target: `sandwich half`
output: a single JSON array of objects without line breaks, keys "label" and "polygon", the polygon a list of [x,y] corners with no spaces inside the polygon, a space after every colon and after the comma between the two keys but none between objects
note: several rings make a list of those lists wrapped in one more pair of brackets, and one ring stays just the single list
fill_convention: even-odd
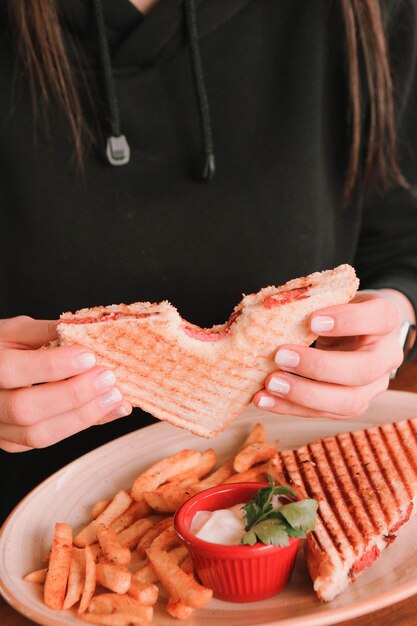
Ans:
[{"label": "sandwich half", "polygon": [[348,433],[326,437],[294,450],[281,451],[271,470],[277,482],[290,485],[299,497],[314,497],[319,503],[318,513],[315,530],[308,534],[304,547],[307,565],[318,597],[324,601],[331,601],[351,583],[362,571],[371,566],[380,553],[394,541],[398,533],[416,512],[417,488],[417,418]]},{"label": "sandwich half", "polygon": [[227,322],[209,329],[202,329],[182,319],[176,308],[166,301],[155,304],[147,302],[96,307],[62,315],[57,329],[61,345],[82,344],[96,353],[99,364],[114,370],[118,385],[127,400],[158,418],[207,438],[216,436],[244,409],[256,392],[262,388],[266,377],[274,368],[274,354],[280,344],[289,343],[309,345],[316,339],[308,324],[309,315],[320,308],[350,302],[358,287],[358,280],[352,267],[343,264],[334,269],[292,280],[279,287],[266,287],[256,294],[248,295],[238,304]]}]

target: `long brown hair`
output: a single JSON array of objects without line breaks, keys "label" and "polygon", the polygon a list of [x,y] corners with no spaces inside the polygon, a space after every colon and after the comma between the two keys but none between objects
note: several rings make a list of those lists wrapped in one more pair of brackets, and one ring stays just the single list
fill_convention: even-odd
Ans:
[{"label": "long brown hair", "polygon": [[[399,168],[397,156],[392,83],[380,4],[380,0],[340,0],[345,25],[348,74],[348,84],[350,99],[350,120],[351,146],[343,193],[344,203],[349,202],[361,169],[361,155],[365,154],[363,181],[365,189],[372,184],[384,191],[396,184],[405,187],[409,187]],[[76,153],[80,163],[83,159],[84,143],[83,139],[88,131],[82,109],[79,90],[72,67],[68,59],[57,11],[56,0],[10,0],[9,5],[10,15],[15,26],[20,53],[27,68],[34,98],[35,84],[38,83],[43,101],[48,106],[51,92],[65,113],[74,141]],[[369,127],[365,138],[363,133],[362,88],[360,74],[360,52],[364,61],[369,99]]]}]

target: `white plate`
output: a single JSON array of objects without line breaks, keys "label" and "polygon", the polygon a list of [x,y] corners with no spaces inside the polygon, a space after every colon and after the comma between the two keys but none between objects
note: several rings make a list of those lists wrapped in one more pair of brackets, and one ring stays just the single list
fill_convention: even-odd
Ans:
[{"label": "white plate", "polygon": [[[71,611],[53,612],[42,604],[41,587],[26,583],[21,579],[26,573],[42,567],[42,558],[49,550],[55,521],[68,522],[76,529],[85,523],[93,502],[110,496],[121,488],[128,488],[135,476],[152,463],[185,447],[203,450],[213,444],[221,460],[228,458],[241,442],[256,421],[262,420],[272,438],[279,439],[280,448],[294,447],[325,435],[368,427],[372,425],[417,416],[417,394],[389,391],[378,398],[362,418],[355,421],[334,421],[275,416],[250,407],[223,433],[215,441],[207,441],[163,423],[144,428],[109,443],[83,456],[56,473],[36,488],[16,507],[3,526],[0,542],[0,592],[15,609],[30,619],[45,626],[83,625]],[[196,611],[185,623],[190,626],[273,626],[323,626],[365,614],[401,600],[417,592],[417,517],[403,530],[393,546],[388,547],[372,567],[361,575],[358,581],[331,603],[321,604],[315,596],[300,551],[291,581],[286,590],[273,598],[261,602],[240,604],[212,600],[205,608]],[[170,617],[157,605],[153,622],[158,626],[178,626],[179,622]]]}]

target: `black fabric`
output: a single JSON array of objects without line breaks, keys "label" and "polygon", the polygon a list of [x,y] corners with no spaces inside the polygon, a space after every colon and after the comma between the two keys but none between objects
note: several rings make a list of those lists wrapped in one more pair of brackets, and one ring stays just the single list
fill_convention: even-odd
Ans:
[{"label": "black fabric", "polygon": [[[88,153],[83,172],[77,167],[65,118],[52,104],[45,124],[42,116],[34,124],[29,89],[23,66],[16,65],[16,53],[5,11],[0,11],[0,234],[0,317],[22,314],[56,319],[62,311],[95,305],[144,300],[170,300],[185,318],[204,327],[225,321],[242,294],[348,261],[357,267],[363,287],[391,286],[401,290],[417,305],[417,208],[414,193],[399,190],[364,197],[357,189],[350,207],[343,207],[341,199],[350,143],[343,22],[339,2],[328,0],[230,0],[202,0],[196,3],[201,54],[216,152],[216,177],[207,185],[195,181],[193,168],[200,151],[200,130],[181,0],[163,0],[144,20],[127,0],[103,1],[110,38],[113,71],[123,132],[129,139],[132,160],[123,167],[111,167],[104,159],[101,131],[108,120],[103,86],[98,78],[98,54],[91,3],[84,0],[59,1],[65,30],[75,43],[70,55],[80,59],[93,104],[86,109],[98,142]],[[417,170],[416,3],[389,2],[388,30],[398,109],[400,159],[410,180],[415,186]],[[86,431],[47,449],[14,455],[1,453],[2,515],[42,478],[89,449],[145,424],[150,418],[138,410],[132,417]]]}]

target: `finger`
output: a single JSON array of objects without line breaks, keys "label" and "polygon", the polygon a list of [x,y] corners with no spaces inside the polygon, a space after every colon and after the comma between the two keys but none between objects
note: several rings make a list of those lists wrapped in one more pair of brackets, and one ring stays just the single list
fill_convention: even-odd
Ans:
[{"label": "finger", "polygon": [[89,372],[73,377],[63,381],[55,382],[14,390],[0,391],[0,422],[20,425],[29,425],[57,415],[71,411],[86,404],[95,398],[103,395],[105,391],[116,386],[116,377],[112,371],[101,368],[95,368]]},{"label": "finger", "polygon": [[353,386],[362,386],[370,384],[384,375],[399,367],[403,359],[403,351],[395,335],[390,335],[371,345],[366,345],[353,352],[332,350],[332,351],[293,345],[285,345],[280,347],[275,356],[275,361],[281,370],[296,374],[305,378],[342,385]]},{"label": "finger", "polygon": [[3,319],[0,320],[0,338],[2,344],[9,347],[30,348],[36,349],[48,344],[57,339],[57,333],[56,328],[58,321],[54,320],[37,320],[27,316],[18,316],[18,317]]},{"label": "finger", "polygon": [[14,453],[19,452],[23,452],[27,451],[31,449],[30,447],[16,444],[13,443],[2,439],[0,439],[0,449],[1,449],[7,452],[11,452]]},{"label": "finger", "polygon": [[388,299],[376,296],[362,301],[326,308],[312,314],[310,318],[310,328],[315,334],[329,336],[380,335],[387,334],[400,327],[402,319],[398,307]]},{"label": "finger", "polygon": [[267,377],[266,386],[269,395],[279,398],[284,398],[290,402],[311,409],[341,416],[357,417],[367,409],[372,399],[387,389],[390,377],[387,374],[371,384],[361,387],[353,387],[331,384],[308,379],[285,372],[280,372]]},{"label": "finger", "polygon": [[97,423],[110,413],[115,417],[122,417],[129,414],[133,408],[127,403],[123,402],[121,394],[117,397],[104,394],[103,398],[98,398],[83,406],[73,411],[56,416],[28,426],[1,424],[1,435],[2,439],[16,445],[32,448],[44,448],[88,428]]},{"label": "finger", "polygon": [[278,398],[264,391],[258,393],[254,396],[253,403],[260,409],[280,415],[288,415],[309,418],[316,418],[347,419],[343,416],[338,415],[325,411],[320,411],[296,404],[282,398]]},{"label": "finger", "polygon": [[14,389],[40,383],[62,380],[91,369],[96,363],[96,358],[94,354],[87,351],[85,347],[79,346],[67,346],[46,349],[30,350],[5,349],[0,351],[0,389]]}]

